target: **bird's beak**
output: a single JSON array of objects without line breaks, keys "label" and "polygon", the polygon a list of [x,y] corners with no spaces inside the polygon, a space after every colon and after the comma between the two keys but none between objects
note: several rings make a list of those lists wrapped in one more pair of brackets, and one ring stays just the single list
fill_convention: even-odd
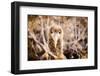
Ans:
[{"label": "bird's beak", "polygon": [[56,49],[58,38],[56,35],[54,38],[54,45]]}]

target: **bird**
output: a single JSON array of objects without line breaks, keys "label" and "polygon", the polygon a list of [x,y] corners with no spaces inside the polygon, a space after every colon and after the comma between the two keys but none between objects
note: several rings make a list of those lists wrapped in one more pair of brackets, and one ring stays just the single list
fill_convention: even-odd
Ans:
[{"label": "bird", "polygon": [[51,25],[49,29],[48,38],[48,45],[50,49],[50,50],[53,54],[57,56],[57,59],[65,59],[65,57],[63,53],[63,30],[61,26],[59,25],[54,25],[56,24],[52,25]]}]

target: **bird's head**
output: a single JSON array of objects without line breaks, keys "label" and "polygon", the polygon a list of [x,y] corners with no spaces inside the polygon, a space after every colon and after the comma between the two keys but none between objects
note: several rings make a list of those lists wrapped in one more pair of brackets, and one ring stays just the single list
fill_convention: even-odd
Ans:
[{"label": "bird's head", "polygon": [[50,33],[49,33],[54,42],[54,45],[56,49],[57,43],[57,42],[60,38],[61,40],[63,36],[63,32],[61,26],[58,25],[54,26],[56,25],[50,27]]}]

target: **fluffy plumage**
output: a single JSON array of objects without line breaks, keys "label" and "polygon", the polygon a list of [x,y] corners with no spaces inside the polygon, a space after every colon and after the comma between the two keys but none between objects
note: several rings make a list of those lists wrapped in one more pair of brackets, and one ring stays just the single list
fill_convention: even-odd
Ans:
[{"label": "fluffy plumage", "polygon": [[48,43],[49,47],[52,53],[53,52],[58,58],[59,59],[64,59],[65,58],[63,54],[63,31],[61,27],[62,26],[56,25],[52,25],[54,26],[51,26],[49,30],[49,32],[48,36],[49,34],[48,38],[49,36]]}]

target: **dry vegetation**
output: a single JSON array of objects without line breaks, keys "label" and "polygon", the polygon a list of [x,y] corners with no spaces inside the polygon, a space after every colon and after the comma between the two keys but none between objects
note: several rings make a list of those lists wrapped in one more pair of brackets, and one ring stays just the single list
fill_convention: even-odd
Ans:
[{"label": "dry vegetation", "polygon": [[79,59],[88,58],[88,40],[87,42],[88,38],[88,18],[86,17],[82,17],[66,16],[67,17],[63,16],[40,16],[32,15],[28,15],[28,60],[48,60],[65,59]]}]

